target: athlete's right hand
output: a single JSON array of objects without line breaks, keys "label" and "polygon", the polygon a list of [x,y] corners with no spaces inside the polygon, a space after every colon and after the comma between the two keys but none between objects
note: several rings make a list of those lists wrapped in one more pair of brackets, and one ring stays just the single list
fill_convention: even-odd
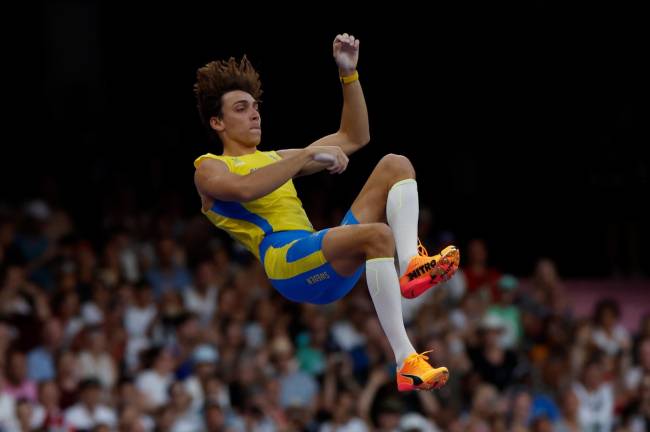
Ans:
[{"label": "athlete's right hand", "polygon": [[310,146],[305,149],[309,151],[309,153],[311,160],[325,165],[327,170],[332,174],[338,174],[343,172],[347,167],[349,159],[340,147],[336,146]]}]

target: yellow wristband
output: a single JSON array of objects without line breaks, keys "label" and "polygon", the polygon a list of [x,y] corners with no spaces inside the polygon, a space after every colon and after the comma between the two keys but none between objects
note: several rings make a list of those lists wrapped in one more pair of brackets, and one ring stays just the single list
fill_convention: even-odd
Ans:
[{"label": "yellow wristband", "polygon": [[359,75],[357,70],[355,70],[353,74],[346,76],[340,77],[341,84],[348,84],[358,80],[359,79]]}]

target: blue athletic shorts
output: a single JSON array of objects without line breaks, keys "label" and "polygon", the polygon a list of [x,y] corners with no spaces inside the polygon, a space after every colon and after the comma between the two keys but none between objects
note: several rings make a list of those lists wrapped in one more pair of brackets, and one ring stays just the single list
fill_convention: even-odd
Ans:
[{"label": "blue athletic shorts", "polygon": [[[323,237],[329,229],[325,229],[317,232],[313,232],[297,230],[272,233],[266,236],[260,244],[260,257],[266,272],[273,286],[286,298],[293,301],[317,304],[327,304],[342,298],[352,289],[365,269],[365,264],[360,266],[353,275],[345,277],[338,274],[324,256],[321,249]],[[350,225],[359,223],[349,209],[340,225]]]}]

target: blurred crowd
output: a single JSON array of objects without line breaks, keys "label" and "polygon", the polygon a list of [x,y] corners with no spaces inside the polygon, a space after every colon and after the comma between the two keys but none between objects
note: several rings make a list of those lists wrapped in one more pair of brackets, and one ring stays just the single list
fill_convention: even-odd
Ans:
[{"label": "blurred crowd", "polygon": [[[403,300],[404,321],[414,346],[436,366],[446,365],[451,373],[448,385],[437,391],[400,394],[396,390],[394,357],[377,319],[363,279],[345,299],[323,307],[286,301],[271,287],[261,266],[246,252],[222,235],[199,213],[186,218],[172,206],[160,213],[114,211],[97,216],[103,232],[91,238],[81,235],[70,213],[43,200],[33,200],[23,205],[0,207],[0,431],[174,431],[344,431],[537,431],[650,431],[650,316],[646,316],[633,333],[620,324],[621,305],[609,298],[598,299],[591,317],[575,317],[562,280],[552,260],[541,258],[529,275],[514,276],[489,264],[487,244],[479,238],[461,246],[463,268],[449,282],[414,300]],[[448,234],[436,241],[423,237],[432,249],[454,240]]]}]

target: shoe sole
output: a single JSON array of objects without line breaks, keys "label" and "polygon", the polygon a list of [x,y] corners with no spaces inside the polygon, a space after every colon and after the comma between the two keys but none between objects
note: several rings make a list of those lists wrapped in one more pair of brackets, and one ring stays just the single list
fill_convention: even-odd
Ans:
[{"label": "shoe sole", "polygon": [[458,268],[460,259],[459,250],[452,246],[449,246],[442,251],[441,257],[434,268],[428,274],[407,283],[401,291],[404,298],[414,298],[419,296],[432,287],[451,278]]}]

